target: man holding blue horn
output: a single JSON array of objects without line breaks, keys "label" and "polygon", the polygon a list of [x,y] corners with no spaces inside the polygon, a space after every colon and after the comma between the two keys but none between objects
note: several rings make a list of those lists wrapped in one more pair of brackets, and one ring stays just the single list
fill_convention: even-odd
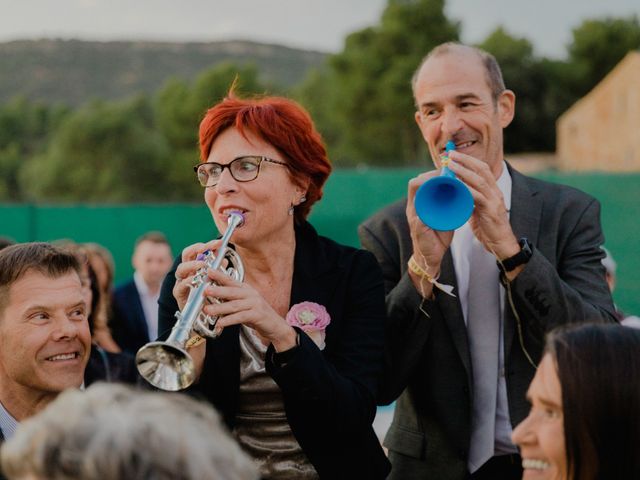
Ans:
[{"label": "man holding blue horn", "polygon": [[[393,467],[390,479],[520,479],[523,469],[545,470],[545,462],[520,458],[510,438],[512,428],[529,413],[525,394],[539,361],[546,332],[560,324],[590,320],[614,322],[614,310],[601,263],[603,236],[600,224],[600,205],[594,198],[569,187],[547,183],[520,174],[504,160],[503,129],[509,125],[515,114],[515,93],[506,89],[496,58],[477,48],[448,42],[435,48],[424,59],[411,80],[417,109],[415,119],[438,170],[444,165],[467,187],[446,195],[433,195],[426,205],[414,203],[418,187],[440,175],[440,171],[425,172],[409,182],[408,197],[381,210],[358,228],[363,246],[375,254],[383,269],[387,296],[387,370],[379,403],[384,404],[397,400],[393,421],[385,440]],[[475,207],[467,222],[452,231],[423,224],[415,210],[448,209],[447,197],[470,193]]]}]

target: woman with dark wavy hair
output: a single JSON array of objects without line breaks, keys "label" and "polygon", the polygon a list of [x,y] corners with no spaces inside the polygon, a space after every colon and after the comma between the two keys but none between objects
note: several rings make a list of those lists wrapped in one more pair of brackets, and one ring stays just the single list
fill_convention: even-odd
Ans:
[{"label": "woman with dark wavy hair", "polygon": [[[87,319],[92,339],[91,354],[85,369],[85,386],[98,381],[117,382],[136,384],[140,379],[135,366],[134,357],[129,353],[108,349],[96,338],[96,334],[101,328],[100,312],[99,308],[102,302],[102,293],[96,273],[92,266],[85,246],[68,239],[64,239],[56,242],[57,246],[73,254],[76,258],[80,266],[79,274],[87,309]],[[103,335],[99,338],[106,339],[107,337]]]},{"label": "woman with dark wavy hair", "polygon": [[530,414],[513,432],[513,440],[521,450],[525,478],[583,480],[640,479],[640,354],[640,331],[617,325],[588,324],[551,331],[547,338],[546,351],[528,391],[528,397],[532,406]]},{"label": "woman with dark wavy hair", "polygon": [[[219,318],[216,328],[224,327],[219,337],[188,349],[195,361],[204,365],[194,389],[202,393],[220,412],[244,450],[250,454],[259,467],[263,479],[385,479],[390,467],[372,427],[378,378],[383,366],[384,291],[382,274],[373,254],[339,244],[319,234],[306,219],[313,205],[322,197],[323,187],[331,168],[323,143],[307,112],[299,104],[282,97],[238,98],[232,91],[225,99],[208,110],[200,126],[200,162],[194,169],[204,192],[204,200],[220,233],[226,230],[229,216],[242,215],[243,223],[232,232],[231,243],[244,264],[244,281],[236,281],[219,271],[208,270],[209,279],[218,285],[207,287],[204,296],[224,301],[205,305],[203,312]],[[174,313],[185,306],[194,275],[203,264],[197,255],[220,247],[220,240],[187,246],[164,282],[159,301],[159,331],[170,328],[175,322]]]}]

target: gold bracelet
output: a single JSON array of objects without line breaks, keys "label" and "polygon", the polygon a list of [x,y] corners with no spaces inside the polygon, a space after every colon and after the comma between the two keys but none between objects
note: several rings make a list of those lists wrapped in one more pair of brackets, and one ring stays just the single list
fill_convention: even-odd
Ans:
[{"label": "gold bracelet", "polygon": [[185,347],[185,349],[189,349],[197,346],[204,342],[206,340],[205,338],[197,334],[193,336],[186,342]]},{"label": "gold bracelet", "polygon": [[435,277],[431,275],[424,269],[418,264],[413,255],[412,255],[408,262],[408,266],[409,270],[421,278],[427,280],[428,282],[433,284],[439,278],[439,272]]}]

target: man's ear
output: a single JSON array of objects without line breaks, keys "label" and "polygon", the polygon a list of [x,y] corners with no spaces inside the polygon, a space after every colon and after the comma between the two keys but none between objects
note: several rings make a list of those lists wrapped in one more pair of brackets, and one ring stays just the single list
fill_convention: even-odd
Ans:
[{"label": "man's ear", "polygon": [[515,104],[516,100],[514,92],[510,90],[504,90],[499,96],[497,101],[497,105],[500,121],[501,127],[504,129],[510,124],[514,117],[515,113]]},{"label": "man's ear", "polygon": [[421,128],[421,123],[422,117],[419,111],[416,111],[414,115],[415,120],[419,128]]},{"label": "man's ear", "polygon": [[420,112],[421,111],[416,111],[414,115],[414,118],[418,127],[421,131],[422,133],[422,121],[423,117]]},{"label": "man's ear", "polygon": [[425,125],[423,124],[424,118],[420,111],[416,111],[414,115],[414,118],[423,138],[425,142],[427,142],[427,138],[425,134]]}]

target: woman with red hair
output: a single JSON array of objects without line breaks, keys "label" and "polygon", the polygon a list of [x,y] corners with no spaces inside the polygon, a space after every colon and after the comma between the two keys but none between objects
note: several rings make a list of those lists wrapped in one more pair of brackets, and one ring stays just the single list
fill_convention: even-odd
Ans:
[{"label": "woman with red hair", "polygon": [[[225,232],[230,214],[239,211],[244,221],[231,235],[231,244],[244,263],[245,279],[239,283],[220,271],[209,270],[210,284],[204,296],[223,300],[202,307],[205,314],[219,317],[217,327],[223,327],[221,335],[188,350],[198,365],[199,378],[193,389],[204,395],[220,412],[244,450],[256,460],[263,478],[284,479],[385,478],[390,468],[371,425],[376,412],[377,381],[383,366],[383,319],[385,311],[383,277],[374,257],[366,251],[344,246],[317,234],[306,219],[314,203],[322,197],[322,189],[331,169],[323,143],[307,112],[294,101],[278,97],[240,99],[231,92],[228,97],[208,110],[200,126],[200,163],[194,168],[204,191],[204,198],[219,232]],[[220,239],[187,247],[165,280],[160,298],[160,329],[172,327],[175,311],[184,309],[194,276],[203,263],[197,255],[219,247]]]}]

